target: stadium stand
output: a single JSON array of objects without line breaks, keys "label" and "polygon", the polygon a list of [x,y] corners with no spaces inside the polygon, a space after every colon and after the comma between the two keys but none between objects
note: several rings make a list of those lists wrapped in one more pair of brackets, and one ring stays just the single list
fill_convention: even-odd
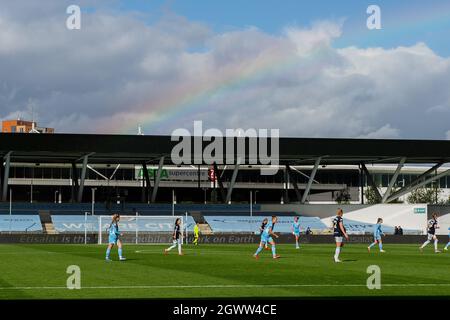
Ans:
[{"label": "stadium stand", "polygon": [[42,226],[38,215],[17,215],[0,215],[0,232],[42,232]]},{"label": "stadium stand", "polygon": [[[214,232],[244,232],[259,233],[259,228],[263,218],[261,217],[237,216],[205,216],[206,219]],[[301,216],[299,219],[301,230],[303,233],[309,226],[313,232],[320,232],[328,227],[317,217],[307,217]],[[293,220],[293,216],[279,216],[275,231],[281,233],[290,233]],[[266,216],[270,218],[270,214]]]},{"label": "stadium stand", "polygon": [[[54,227],[58,233],[73,233],[84,232],[85,219],[85,215],[53,215],[52,218]],[[138,224],[137,224],[139,231],[143,232],[150,231],[172,231],[173,225],[166,222],[161,223],[157,223],[157,221],[141,220],[138,219]],[[87,232],[98,232],[99,228],[98,225],[99,221],[98,216],[87,215]],[[120,230],[125,232],[134,231],[136,222],[135,220],[133,221],[122,221],[120,224]],[[193,232],[193,227],[195,223],[193,217],[188,216],[186,226],[189,232]],[[103,222],[102,230],[106,230],[109,226],[109,222]]]}]

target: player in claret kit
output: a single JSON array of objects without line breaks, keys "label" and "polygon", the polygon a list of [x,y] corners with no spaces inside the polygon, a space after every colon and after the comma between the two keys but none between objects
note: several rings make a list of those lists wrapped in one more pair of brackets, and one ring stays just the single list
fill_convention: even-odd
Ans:
[{"label": "player in claret kit", "polygon": [[340,253],[343,246],[343,238],[347,239],[348,241],[349,237],[343,223],[343,210],[339,208],[336,216],[333,220],[333,229],[336,245],[334,260],[337,264],[338,263],[342,262],[339,258]]},{"label": "player in claret kit", "polygon": [[437,219],[437,215],[435,212],[432,216],[432,217],[433,218],[428,221],[427,231],[428,235],[427,236],[427,241],[424,242],[420,248],[419,248],[421,252],[423,252],[423,248],[428,245],[431,241],[432,240],[434,240],[434,247],[435,253],[441,253],[438,249],[438,239],[436,235],[436,229],[438,229],[439,228]]},{"label": "player in claret kit", "polygon": [[274,232],[273,233],[274,227],[277,221],[277,217],[276,216],[272,216],[271,222],[265,227],[261,237],[260,245],[254,255],[254,256],[257,260],[259,258],[259,254],[263,249],[264,247],[268,242],[271,246],[273,259],[278,259],[280,256],[276,254],[276,246],[273,237],[278,238],[278,234],[277,236]]},{"label": "player in claret kit", "polygon": [[299,249],[299,245],[300,227],[299,218],[297,215],[294,219],[294,223],[293,221],[291,228],[293,236],[294,235],[296,243],[296,249]]},{"label": "player in claret kit", "polygon": [[112,220],[108,230],[109,236],[109,242],[106,253],[106,260],[111,262],[110,255],[111,250],[116,243],[118,247],[119,261],[123,261],[127,259],[123,257],[122,252],[122,242],[120,239],[121,234],[120,233],[118,224],[120,220],[120,216],[119,214],[115,214],[112,216]]},{"label": "player in claret kit", "polygon": [[383,224],[383,220],[382,218],[378,218],[376,225],[374,227],[374,241],[368,248],[369,253],[370,251],[370,249],[377,244],[379,245],[379,248],[380,252],[384,253],[382,241],[382,236],[384,236],[384,234],[381,228],[382,222]]},{"label": "player in claret kit", "polygon": [[164,254],[166,254],[171,250],[178,246],[178,253],[179,255],[183,255],[181,245],[181,240],[182,235],[181,230],[181,219],[179,218],[177,218],[175,222],[174,229],[172,237],[173,241],[172,246],[166,249],[164,249]]}]

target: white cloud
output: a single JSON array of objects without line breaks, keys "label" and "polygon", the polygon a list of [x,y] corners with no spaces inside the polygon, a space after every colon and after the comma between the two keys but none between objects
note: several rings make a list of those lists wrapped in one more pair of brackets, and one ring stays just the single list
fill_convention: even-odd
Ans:
[{"label": "white cloud", "polygon": [[424,44],[389,49],[348,47],[337,49],[332,46],[333,40],[342,34],[341,22],[320,21],[307,28],[287,27],[281,35],[268,34],[256,28],[216,33],[204,25],[170,13],[151,25],[134,16],[115,13],[101,9],[83,16],[82,31],[68,31],[58,12],[63,5],[58,2],[51,2],[43,17],[22,11],[12,5],[0,14],[0,119],[26,115],[28,102],[32,99],[42,125],[54,125],[59,132],[133,133],[140,122],[146,133],[169,133],[177,127],[192,127],[193,120],[204,120],[204,127],[231,128],[280,128],[282,136],[397,138],[441,138],[449,128],[445,114],[450,107],[450,59],[439,56]]},{"label": "white cloud", "polygon": [[450,140],[450,131],[449,129],[446,133],[446,140]]}]

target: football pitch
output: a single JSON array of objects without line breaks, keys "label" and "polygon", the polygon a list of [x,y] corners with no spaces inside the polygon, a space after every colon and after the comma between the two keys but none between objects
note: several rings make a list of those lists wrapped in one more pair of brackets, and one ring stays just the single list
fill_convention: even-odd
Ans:
[{"label": "football pitch", "polygon": [[[262,251],[259,261],[252,257],[257,245],[184,245],[184,256],[178,256],[175,249],[167,255],[163,254],[164,245],[126,245],[123,250],[128,261],[118,262],[116,248],[112,253],[112,262],[104,261],[105,245],[64,245],[18,244],[13,245],[0,245],[0,299],[23,299],[170,298],[264,298],[376,296],[450,296],[450,253],[435,254],[430,244],[422,254],[418,249],[419,245],[385,245],[386,253],[379,253],[375,246],[369,254],[364,244],[346,244],[341,255],[342,263],[337,264],[333,262],[334,245],[303,245],[299,251],[292,245],[277,245],[281,259],[273,260],[269,251]],[[372,265],[380,266],[381,274],[381,289],[369,290],[366,285],[368,277],[367,268]],[[69,276],[66,269],[72,265],[80,266],[81,274],[81,289],[68,289],[66,284]]]}]

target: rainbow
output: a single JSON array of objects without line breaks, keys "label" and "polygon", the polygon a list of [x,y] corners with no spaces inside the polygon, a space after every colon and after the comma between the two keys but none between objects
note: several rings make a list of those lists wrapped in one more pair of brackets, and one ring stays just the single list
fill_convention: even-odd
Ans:
[{"label": "rainbow", "polygon": [[[258,56],[226,68],[213,75],[200,75],[200,79],[191,83],[180,83],[165,95],[161,94],[154,100],[128,108],[136,114],[127,120],[119,123],[109,123],[99,127],[99,131],[133,134],[137,133],[137,126],[141,125],[147,134],[156,131],[172,130],[171,123],[185,119],[196,113],[208,110],[210,98],[219,98],[224,100],[235,92],[242,90],[254,83],[271,75],[288,71],[294,68],[302,68],[302,70],[313,70],[320,67],[320,63],[326,52],[326,48],[320,48],[309,52],[307,56],[299,56],[294,47],[289,50],[281,50],[275,47],[264,50]],[[439,28],[448,23],[450,15],[450,4],[432,6],[432,11],[428,8],[405,10],[399,7],[395,8],[400,14],[401,19],[395,20],[391,17],[384,25],[389,25],[392,30],[383,30],[383,36],[398,37],[409,30],[415,31],[420,28]],[[345,38],[355,43],[360,43],[363,37],[367,37],[367,31],[355,27],[352,32],[347,33]],[[233,112],[233,106],[229,106],[231,112]],[[384,15],[382,10],[382,20]]]}]

